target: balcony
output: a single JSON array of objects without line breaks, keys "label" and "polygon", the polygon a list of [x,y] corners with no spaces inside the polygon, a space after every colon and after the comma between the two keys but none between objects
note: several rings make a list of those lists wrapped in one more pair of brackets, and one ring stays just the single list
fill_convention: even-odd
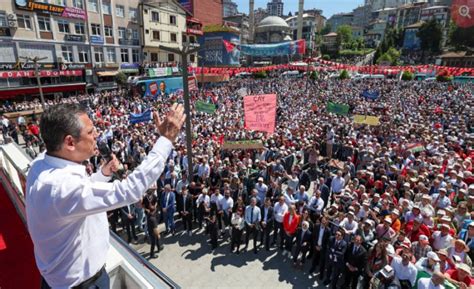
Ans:
[{"label": "balcony", "polygon": [[119,40],[119,44],[122,45],[133,45],[138,46],[139,44],[139,39],[126,39],[120,38]]}]

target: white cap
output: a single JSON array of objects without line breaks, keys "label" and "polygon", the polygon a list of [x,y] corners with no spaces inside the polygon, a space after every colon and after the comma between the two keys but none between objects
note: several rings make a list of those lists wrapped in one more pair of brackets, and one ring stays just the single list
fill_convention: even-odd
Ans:
[{"label": "white cap", "polygon": [[440,262],[440,260],[438,256],[435,252],[431,251],[427,253],[427,258],[433,259],[434,261],[439,262]]}]

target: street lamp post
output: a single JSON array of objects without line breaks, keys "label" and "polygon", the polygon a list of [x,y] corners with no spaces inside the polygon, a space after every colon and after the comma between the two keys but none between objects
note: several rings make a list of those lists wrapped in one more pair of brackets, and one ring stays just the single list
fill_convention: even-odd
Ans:
[{"label": "street lamp post", "polygon": [[27,61],[31,61],[34,63],[36,80],[37,80],[39,90],[41,102],[43,110],[44,112],[45,108],[46,110],[44,97],[41,82],[41,80],[38,68],[38,62],[42,60],[47,59],[47,57],[44,57],[40,58],[37,56],[33,57],[35,58],[27,57],[21,57],[21,56],[18,58],[24,59]]},{"label": "street lamp post", "polygon": [[159,45],[159,49],[162,50],[180,55],[181,59],[181,66],[183,81],[183,86],[184,102],[186,118],[186,144],[187,150],[188,172],[188,178],[192,179],[193,175],[192,156],[192,139],[191,118],[190,103],[188,81],[188,63],[187,59],[188,55],[198,52],[200,48],[198,47],[194,47],[186,46],[181,49],[164,46]]}]

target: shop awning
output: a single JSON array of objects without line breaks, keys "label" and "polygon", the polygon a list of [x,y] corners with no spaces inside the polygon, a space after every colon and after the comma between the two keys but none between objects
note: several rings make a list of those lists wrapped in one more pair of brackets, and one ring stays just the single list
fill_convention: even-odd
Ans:
[{"label": "shop awning", "polygon": [[[39,89],[36,85],[36,87],[12,87],[2,88],[0,91],[0,99],[6,99],[15,97],[21,95],[35,95],[39,94]],[[47,86],[41,86],[44,94],[60,92],[67,92],[74,91],[83,92],[85,89],[86,83],[74,83],[70,84],[63,84],[50,86],[46,85]]]},{"label": "shop awning", "polygon": [[115,76],[120,72],[117,70],[113,71],[98,71],[97,74],[99,76]]}]

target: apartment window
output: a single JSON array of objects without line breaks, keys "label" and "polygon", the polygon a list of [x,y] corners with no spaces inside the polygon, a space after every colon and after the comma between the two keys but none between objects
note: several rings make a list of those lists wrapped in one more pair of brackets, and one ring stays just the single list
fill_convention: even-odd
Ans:
[{"label": "apartment window", "polygon": [[132,39],[137,40],[139,39],[139,33],[137,29],[133,29],[131,30],[132,32]]},{"label": "apartment window", "polygon": [[183,34],[182,37],[182,43],[186,43],[187,42],[187,38],[186,35]]},{"label": "apartment window", "polygon": [[105,14],[110,15],[111,13],[111,6],[110,1],[103,0],[102,5],[102,13]]},{"label": "apartment window", "polygon": [[171,16],[170,14],[169,21],[171,25],[176,25],[177,23],[177,21],[176,16],[172,15]]},{"label": "apartment window", "polygon": [[152,11],[151,14],[151,21],[154,22],[159,22],[159,12],[155,11]]},{"label": "apartment window", "polygon": [[88,48],[82,47],[78,47],[78,50],[79,62],[84,63],[88,63],[89,61],[89,57]]},{"label": "apartment window", "polygon": [[135,8],[129,8],[129,17],[130,21],[136,22],[138,19],[138,10]]},{"label": "apartment window", "polygon": [[121,39],[126,39],[126,28],[124,27],[119,27],[118,30],[118,38]]},{"label": "apartment window", "polygon": [[103,53],[102,47],[94,47],[94,58],[96,63],[100,63],[104,62]]},{"label": "apartment window", "polygon": [[58,28],[59,32],[64,33],[70,33],[69,24],[70,23],[64,20],[58,20]]},{"label": "apartment window", "polygon": [[152,36],[152,40],[160,40],[160,32],[158,31],[153,31]]},{"label": "apartment window", "polygon": [[100,24],[91,24],[91,27],[92,35],[101,35],[101,33]]},{"label": "apartment window", "polygon": [[47,17],[38,16],[38,20],[39,30],[42,31],[46,31],[50,32],[51,30],[50,21],[51,20]]},{"label": "apartment window", "polygon": [[128,49],[121,49],[121,62],[124,63],[128,63],[129,61]]},{"label": "apartment window", "polygon": [[177,42],[177,34],[175,33],[170,33],[170,36],[171,42]]},{"label": "apartment window", "polygon": [[6,12],[2,11],[0,11],[0,27],[8,27],[8,23],[6,15]]},{"label": "apartment window", "polygon": [[75,33],[80,35],[84,35],[85,33],[85,27],[84,23],[77,23],[73,24],[75,25]]},{"label": "apartment window", "polygon": [[125,10],[123,5],[116,5],[116,16],[119,17],[125,17]]},{"label": "apartment window", "polygon": [[73,0],[73,7],[81,9],[84,9],[84,4],[83,0]]},{"label": "apartment window", "polygon": [[[66,0],[50,0],[49,3],[52,4],[62,6],[66,6]],[[35,1],[38,2],[49,2],[47,1]]]},{"label": "apartment window", "polygon": [[194,54],[190,54],[190,62],[195,62],[195,55]]},{"label": "apartment window", "polygon": [[62,51],[62,55],[64,62],[69,63],[67,62],[72,62],[74,61],[73,57],[73,53],[72,46],[61,46]]},{"label": "apartment window", "polygon": [[113,28],[110,26],[104,26],[104,35],[108,37],[113,37]]},{"label": "apartment window", "polygon": [[17,14],[17,20],[19,29],[20,28],[28,29],[31,30],[32,28],[31,23],[31,19],[29,15],[23,15]]},{"label": "apartment window", "polygon": [[139,63],[139,50],[137,49],[132,49],[132,62],[135,63]]},{"label": "apartment window", "polygon": [[94,12],[98,12],[98,0],[88,0],[88,10]]},{"label": "apartment window", "polygon": [[175,55],[171,53],[172,54],[168,54],[168,62],[174,62],[175,60]]},{"label": "apartment window", "polygon": [[151,61],[153,62],[157,62],[158,60],[158,54],[156,53],[151,53]]},{"label": "apartment window", "polygon": [[107,62],[110,63],[115,63],[116,61],[116,57],[115,48],[109,48],[111,47],[107,48],[106,47],[107,57]]}]

